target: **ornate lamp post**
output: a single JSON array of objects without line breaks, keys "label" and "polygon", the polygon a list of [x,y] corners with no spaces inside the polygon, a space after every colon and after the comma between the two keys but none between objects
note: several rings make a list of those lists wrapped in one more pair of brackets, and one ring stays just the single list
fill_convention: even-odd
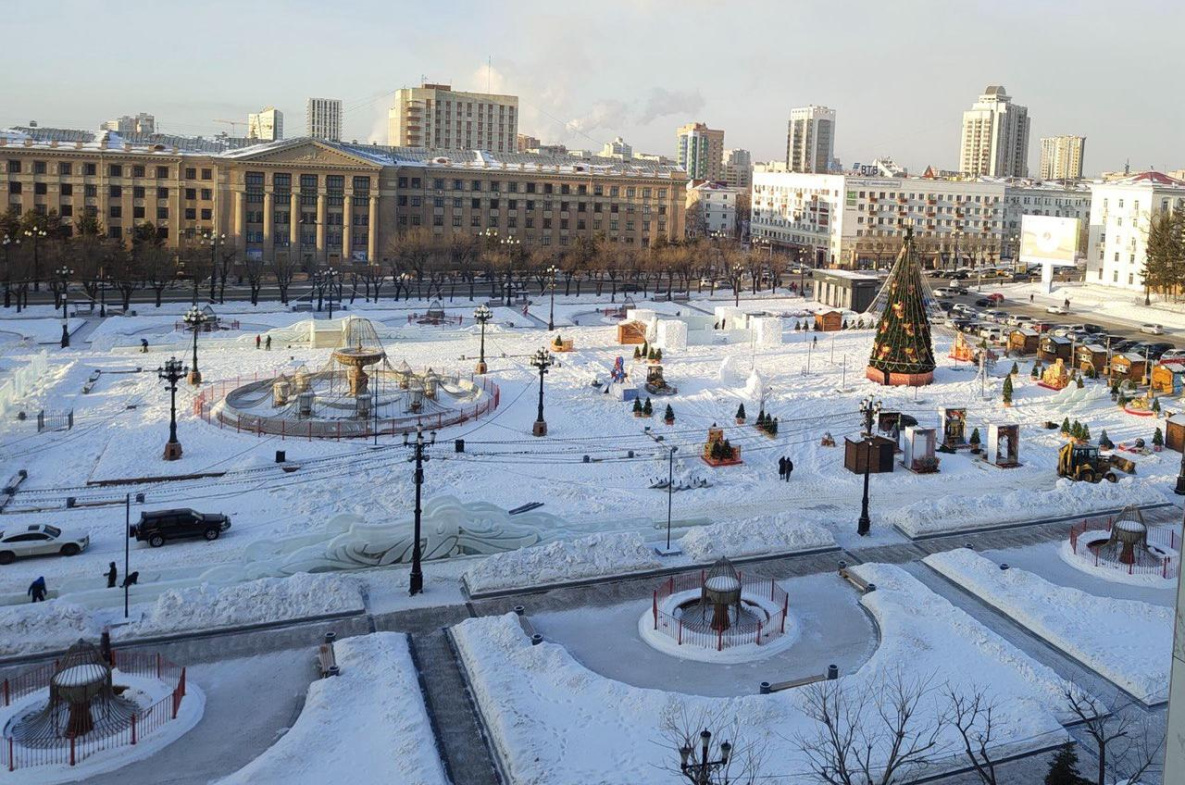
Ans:
[{"label": "ornate lamp post", "polygon": [[414,443],[409,443],[408,433],[404,432],[404,446],[414,447],[414,455],[407,460],[415,463],[414,481],[415,493],[412,569],[409,578],[409,594],[413,596],[423,591],[423,576],[421,566],[422,553],[421,546],[421,490],[424,478],[423,463],[429,460],[429,456],[425,454],[425,448],[434,444],[436,439],[436,431],[430,432],[430,441],[425,442],[422,425],[417,424],[417,435]]},{"label": "ornate lamp post", "polygon": [[167,381],[171,396],[170,436],[164,451],[164,460],[171,461],[180,459],[182,455],[182,447],[177,438],[176,405],[176,394],[178,381],[183,378],[188,370],[181,361],[171,356],[158,371],[158,378]]},{"label": "ornate lamp post", "polygon": [[881,402],[875,400],[870,396],[862,401],[860,411],[864,418],[864,444],[865,460],[862,505],[862,512],[858,522],[858,535],[867,537],[870,532],[869,501],[869,484],[873,442],[872,427],[873,419],[881,410]]},{"label": "ornate lamp post", "polygon": [[553,265],[546,270],[549,276],[550,300],[550,306],[548,328],[549,331],[554,331],[554,313],[555,291],[557,280],[557,275],[559,271],[557,267]]},{"label": "ornate lamp post", "polygon": [[33,287],[34,291],[39,291],[40,277],[38,247],[38,240],[47,236],[47,232],[44,229],[37,228],[24,231],[24,236],[30,238],[32,243],[33,267]]},{"label": "ornate lamp post", "polygon": [[201,384],[202,378],[198,365],[198,335],[208,318],[204,312],[194,304],[184,315],[183,320],[193,332],[193,349],[192,366],[187,378],[188,382],[192,385]]},{"label": "ornate lamp post", "polygon": [[719,745],[719,758],[711,761],[711,732],[705,729],[700,734],[701,745],[698,758],[696,754],[697,750],[693,749],[689,743],[685,743],[680,749],[681,762],[680,769],[685,778],[694,785],[711,785],[713,781],[713,774],[719,770],[727,771],[733,746],[727,740]]},{"label": "ornate lamp post", "polygon": [[537,419],[533,425],[532,434],[538,437],[547,436],[547,425],[544,419],[544,378],[555,361],[546,349],[541,348],[532,357],[530,364],[538,369],[539,377],[539,390]]},{"label": "ornate lamp post", "polygon": [[741,285],[744,269],[742,265],[738,263],[733,266],[732,271],[732,282],[734,290],[734,305],[739,308],[739,298]]},{"label": "ornate lamp post", "polygon": [[61,299],[63,312],[62,319],[62,335],[60,344],[62,349],[70,347],[70,341],[68,325],[68,284],[70,279],[74,274],[74,270],[64,266],[54,271],[60,281],[62,289]]},{"label": "ornate lamp post", "polygon": [[11,276],[10,255],[13,250],[19,248],[20,242],[19,238],[15,238],[5,235],[0,243],[4,250],[4,261],[5,265],[4,280],[4,307],[8,309],[11,305]]},{"label": "ornate lamp post", "polygon": [[493,314],[486,304],[481,304],[474,310],[474,317],[480,326],[480,346],[479,361],[476,367],[476,373],[484,375],[487,371],[487,366],[484,355],[484,340],[486,325],[493,317]]},{"label": "ornate lamp post", "polygon": [[328,319],[333,319],[333,302],[335,281],[338,279],[339,274],[336,269],[331,268],[325,271],[323,278],[325,284],[328,288]]},{"label": "ornate lamp post", "polygon": [[[210,270],[212,278],[215,274],[216,262],[218,247],[226,241],[226,234],[219,234],[209,231],[202,235],[202,242],[210,247]],[[196,306],[198,298],[198,290],[199,282],[197,278],[196,271],[194,271],[193,278],[193,295],[192,304]]]}]

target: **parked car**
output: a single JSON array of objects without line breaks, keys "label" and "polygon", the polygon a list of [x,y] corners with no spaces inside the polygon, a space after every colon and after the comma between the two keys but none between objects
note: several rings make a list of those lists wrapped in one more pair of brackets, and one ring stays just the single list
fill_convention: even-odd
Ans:
[{"label": "parked car", "polygon": [[1031,323],[1026,325],[1028,328],[1040,333],[1044,333],[1054,328],[1055,325],[1049,322],[1041,321],[1034,321]]},{"label": "parked car", "polygon": [[202,537],[209,541],[215,540],[232,525],[229,517],[223,514],[204,514],[188,508],[143,512],[138,523],[130,528],[129,535],[139,541],[147,541],[151,547],[161,547],[167,540]]},{"label": "parked car", "polygon": [[1055,305],[1046,306],[1046,313],[1061,315],[1065,315],[1069,313],[1068,309],[1062,305]]},{"label": "parked car", "polygon": [[1160,358],[1161,362],[1176,361],[1185,361],[1185,349],[1172,348],[1165,352]]},{"label": "parked car", "polygon": [[994,309],[984,310],[984,316],[990,320],[999,322],[1004,320],[1007,316],[1006,312]]},{"label": "parked car", "polygon": [[58,528],[52,525],[34,524],[0,531],[0,564],[10,564],[18,558],[45,555],[73,556],[79,554],[89,546],[89,534],[78,536],[65,534]]},{"label": "parked car", "polygon": [[1019,327],[1028,325],[1035,321],[1032,317],[1024,315],[1017,315],[1013,314],[1008,316],[1007,323],[1011,325]]},{"label": "parked car", "polygon": [[1136,341],[1130,339],[1126,339],[1117,343],[1113,343],[1110,347],[1113,353],[1126,353],[1133,350],[1133,349],[1140,344]]},{"label": "parked car", "polygon": [[986,308],[990,307],[993,304],[992,301],[986,298],[979,298],[974,301],[974,303],[977,307]]},{"label": "parked car", "polygon": [[946,313],[950,313],[953,307],[953,303],[943,300],[939,300],[936,304],[939,309]]},{"label": "parked car", "polygon": [[997,292],[989,294],[986,298],[996,304],[1000,303],[1005,299],[1003,294]]},{"label": "parked car", "polygon": [[1092,335],[1099,334],[1104,332],[1104,328],[1098,325],[1090,323],[1086,323],[1082,325],[1084,331]]},{"label": "parked car", "polygon": [[969,334],[977,334],[981,327],[983,326],[981,322],[975,321],[967,321],[963,326],[959,328],[962,333]]},{"label": "parked car", "polygon": [[965,328],[971,324],[970,320],[963,318],[956,318],[949,321],[950,325],[960,332],[966,332]]},{"label": "parked car", "polygon": [[1163,335],[1164,333],[1163,327],[1159,324],[1147,323],[1145,324],[1141,324],[1140,329],[1140,333],[1155,335]]},{"label": "parked car", "polygon": [[984,325],[979,329],[978,334],[981,337],[997,343],[1003,339],[1003,333],[1000,327],[993,325]]}]

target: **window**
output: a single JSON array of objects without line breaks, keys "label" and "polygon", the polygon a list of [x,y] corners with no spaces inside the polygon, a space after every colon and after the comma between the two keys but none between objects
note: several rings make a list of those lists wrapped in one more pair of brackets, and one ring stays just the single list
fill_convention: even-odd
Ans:
[{"label": "window", "polygon": [[460,197],[454,197],[452,200],[452,208],[460,210],[463,206],[463,199]]},{"label": "window", "polygon": [[122,232],[121,227],[114,226],[112,227],[108,227],[108,238],[115,240],[120,240]]},{"label": "window", "polygon": [[167,179],[169,176],[169,171],[168,167],[164,166],[157,166],[156,169],[156,179]]},{"label": "window", "polygon": [[421,182],[421,178],[413,177],[411,180],[411,188],[421,188],[422,186]]},{"label": "window", "polygon": [[142,165],[135,165],[132,170],[133,172],[132,176],[135,178],[143,178],[145,175],[145,167]]},{"label": "window", "polygon": [[422,197],[417,195],[411,197],[411,207],[422,207]]},{"label": "window", "polygon": [[499,209],[499,199],[495,198],[489,199],[489,207],[491,210],[495,210]]},{"label": "window", "polygon": [[97,165],[94,163],[84,163],[84,176],[97,176]]},{"label": "window", "polygon": [[543,186],[543,194],[552,194],[554,191],[553,184],[549,183],[545,183]]},{"label": "window", "polygon": [[444,190],[444,178],[435,178],[433,181],[433,188],[437,190]]},{"label": "window", "polygon": [[212,168],[203,168],[201,171],[201,180],[212,180]]},{"label": "window", "polygon": [[47,187],[46,183],[40,182],[34,184],[34,195],[45,195],[47,192]]},{"label": "window", "polygon": [[196,208],[185,208],[184,214],[186,220],[196,220]]},{"label": "window", "polygon": [[481,191],[481,180],[472,180],[471,183],[471,191]]},{"label": "window", "polygon": [[9,183],[9,190],[11,194],[18,194],[22,193],[22,183],[14,181]]},{"label": "window", "polygon": [[123,172],[122,165],[116,164],[110,164],[108,173],[110,177],[122,177]]},{"label": "window", "polygon": [[480,209],[481,205],[481,200],[478,198],[471,198],[471,209]]},{"label": "window", "polygon": [[145,208],[142,206],[133,206],[133,219],[145,219]]},{"label": "window", "polygon": [[480,228],[481,224],[480,219],[480,215],[475,214],[471,216],[471,227],[475,227]]},{"label": "window", "polygon": [[196,188],[186,188],[184,191],[184,196],[185,200],[190,201],[196,200],[197,192]]},{"label": "window", "polygon": [[72,184],[62,184],[60,187],[60,192],[62,196],[73,196],[73,188]]},{"label": "window", "polygon": [[72,205],[65,204],[60,206],[59,214],[63,217],[72,217],[73,213],[73,209]]},{"label": "window", "polygon": [[536,184],[533,182],[527,182],[526,185],[526,193],[536,193]]},{"label": "window", "polygon": [[72,163],[63,163],[59,163],[58,168],[59,175],[64,176],[72,176]]},{"label": "window", "polygon": [[[184,175],[185,179],[189,180],[196,179],[197,175],[197,169],[192,167],[187,167],[184,171]],[[160,176],[158,169],[158,177]]]},{"label": "window", "polygon": [[167,207],[157,207],[157,220],[167,220],[169,216],[169,211]]},{"label": "window", "polygon": [[122,194],[122,187],[118,185],[109,185],[109,198],[121,198]]},{"label": "window", "polygon": [[84,196],[87,198],[97,198],[97,186],[93,184],[85,184],[84,187]]},{"label": "window", "polygon": [[166,187],[157,187],[157,199],[168,199],[169,195],[169,189]]},{"label": "window", "polygon": [[460,179],[454,179],[452,183],[452,190],[458,191],[463,190],[463,181]]},{"label": "window", "polygon": [[19,174],[21,171],[21,160],[13,160],[9,159],[7,163],[7,172],[10,174]]},{"label": "window", "polygon": [[200,198],[205,201],[208,201],[212,199],[212,190],[208,188],[203,188],[200,192]]},{"label": "window", "polygon": [[47,168],[46,162],[42,161],[33,161],[33,170],[34,174],[46,174]]},{"label": "window", "polygon": [[122,209],[120,205],[111,205],[109,208],[109,216],[112,218],[122,218]]}]

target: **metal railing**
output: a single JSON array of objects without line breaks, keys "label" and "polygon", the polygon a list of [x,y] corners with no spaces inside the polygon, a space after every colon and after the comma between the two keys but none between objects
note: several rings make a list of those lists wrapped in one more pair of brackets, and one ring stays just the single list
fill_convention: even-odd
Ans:
[{"label": "metal railing", "polygon": [[[1114,522],[1111,517],[1104,521],[1090,522],[1086,520],[1072,525],[1069,534],[1069,543],[1075,556],[1095,567],[1110,569],[1131,575],[1152,575],[1167,579],[1178,577],[1180,570],[1180,559],[1168,554],[1159,556],[1142,548],[1132,548],[1132,561],[1126,563],[1120,559],[1100,558],[1099,551],[1106,542],[1106,538],[1084,538],[1083,535],[1092,532],[1110,534]],[[1151,528],[1147,529],[1147,541],[1150,546],[1176,553],[1178,548],[1175,528]]]},{"label": "metal railing", "polygon": [[764,621],[734,623],[726,630],[714,630],[707,624],[692,621],[660,609],[660,605],[673,595],[690,591],[702,591],[707,572],[702,570],[699,574],[692,573],[671,577],[653,592],[652,614],[654,629],[675,641],[678,646],[689,645],[720,651],[749,644],[760,645],[784,634],[788,608],[788,594],[772,579],[744,583],[743,573],[737,572],[742,586],[742,597],[768,597],[770,603],[780,606],[779,610]]}]

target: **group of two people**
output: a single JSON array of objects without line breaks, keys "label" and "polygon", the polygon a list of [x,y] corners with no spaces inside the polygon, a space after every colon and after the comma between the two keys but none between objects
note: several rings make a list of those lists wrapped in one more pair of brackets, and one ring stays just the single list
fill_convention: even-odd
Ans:
[{"label": "group of two people", "polygon": [[[40,602],[46,600],[48,592],[46,581],[44,577],[40,576],[28,587],[27,594],[33,602]],[[107,581],[107,588],[116,588],[118,576],[118,570],[115,562],[109,562],[109,568],[104,574]],[[132,571],[125,578],[123,582],[119,584],[119,588],[125,588],[138,584],[138,571]]]}]

